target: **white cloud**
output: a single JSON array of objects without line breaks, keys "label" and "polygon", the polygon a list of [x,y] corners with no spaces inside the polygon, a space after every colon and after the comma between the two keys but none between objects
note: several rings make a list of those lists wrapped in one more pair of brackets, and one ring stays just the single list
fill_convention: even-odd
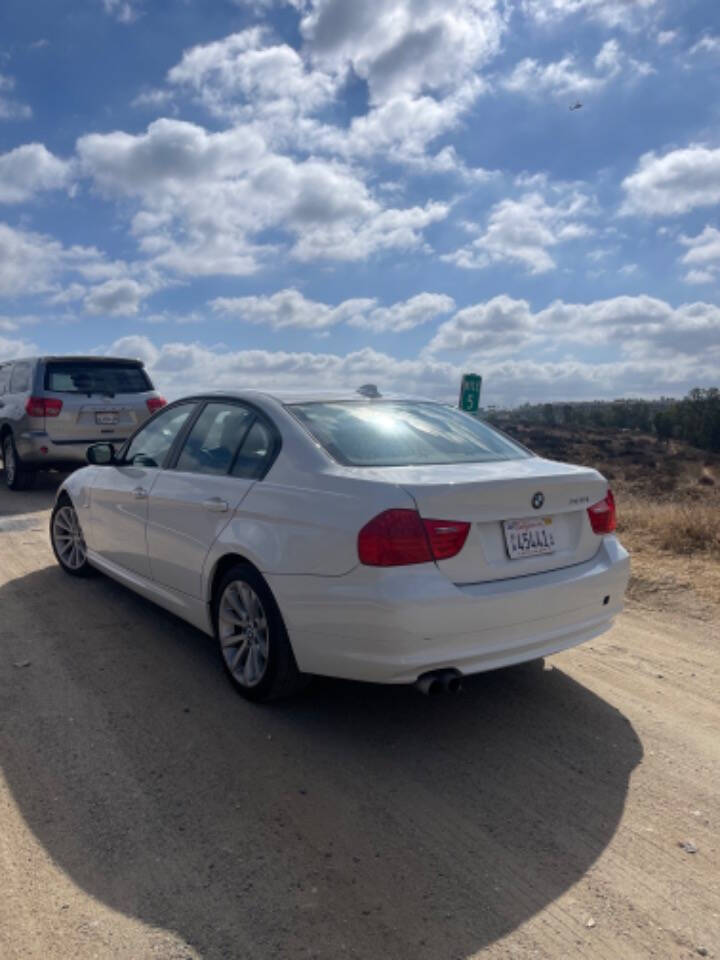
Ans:
[{"label": "white cloud", "polygon": [[26,119],[32,116],[32,111],[29,106],[14,99],[11,95],[15,85],[14,78],[6,75],[0,74],[0,120]]},{"label": "white cloud", "polygon": [[689,53],[694,55],[699,53],[714,54],[720,53],[720,35],[714,35],[708,34],[704,36],[691,47]]},{"label": "white cloud", "polygon": [[268,43],[268,32],[258,26],[211,43],[195,46],[184,53],[180,62],[168,72],[168,84],[188,88],[196,94],[210,111],[219,116],[239,120],[264,115],[271,121],[288,120],[299,113],[312,113],[330,101],[335,93],[338,80],[323,71],[310,69],[303,61],[299,53],[287,44]]},{"label": "white cloud", "polygon": [[540,98],[549,95],[561,98],[595,92],[603,88],[622,73],[627,77],[646,75],[654,71],[649,65],[626,55],[617,39],[613,38],[603,44],[593,61],[592,66],[581,66],[574,55],[568,54],[558,61],[544,64],[535,59],[526,58],[518,63],[513,70],[502,82],[503,87],[512,92],[535,98]]},{"label": "white cloud", "polygon": [[694,269],[687,272],[683,279],[686,283],[694,285],[702,285],[716,282],[717,278],[716,274],[708,270],[700,270]]},{"label": "white cloud", "polygon": [[678,238],[680,243],[688,249],[681,259],[681,263],[690,268],[684,278],[685,282],[692,284],[704,284],[714,282],[720,279],[720,230],[707,225],[702,232],[694,237],[682,235]]},{"label": "white cloud", "polygon": [[56,157],[41,143],[31,143],[16,148],[4,154],[0,154],[0,203],[8,204],[25,202],[38,192],[62,188],[69,185],[71,177],[71,164]]},{"label": "white cloud", "polygon": [[15,229],[4,223],[0,223],[0,295],[11,297],[39,293],[51,289],[51,282],[62,268],[64,249],[60,243],[46,236]]},{"label": "white cloud", "polygon": [[91,288],[84,299],[85,311],[92,315],[128,316],[137,314],[142,298],[150,291],[136,281],[129,278],[108,280]]},{"label": "white cloud", "polygon": [[522,6],[525,12],[541,23],[552,23],[575,14],[580,14],[599,21],[607,26],[633,29],[643,24],[651,16],[662,9],[662,0],[522,0]]},{"label": "white cloud", "polygon": [[457,86],[498,52],[507,21],[502,5],[495,0],[367,0],[361,3],[349,3],[344,0],[315,0],[297,4],[305,12],[300,25],[306,49],[316,64],[331,72],[344,72],[350,66],[357,75],[367,81],[372,101],[377,103],[401,94],[415,95],[428,90],[447,91]]},{"label": "white cloud", "polygon": [[378,332],[402,332],[431,322],[455,309],[455,303],[452,297],[441,294],[421,293],[406,300],[398,302],[388,307],[378,307],[366,314],[359,314],[349,320],[350,325],[366,328]]},{"label": "white cloud", "polygon": [[662,46],[666,46],[674,42],[678,37],[678,31],[674,30],[662,30],[657,33],[656,38],[658,45]]},{"label": "white cloud", "polygon": [[338,96],[346,79],[347,63],[341,58],[324,67],[312,62],[308,49],[297,51],[287,44],[273,43],[266,29],[254,27],[208,44],[200,44],[186,51],[180,62],[167,73],[168,89],[145,92],[136,98],[134,105],[156,107],[187,91],[217,117],[236,124],[248,124],[273,150],[303,154],[325,154],[347,160],[367,159],[379,154],[394,163],[407,165],[424,172],[453,173],[467,180],[486,178],[485,170],[469,170],[449,144],[434,155],[427,151],[432,141],[454,128],[480,95],[488,86],[467,64],[457,82],[440,91],[421,91],[416,84],[403,85],[372,104],[366,113],[353,117],[349,126],[330,122],[322,111]]},{"label": "white cloud", "polygon": [[[82,136],[77,147],[83,168],[105,192],[138,198],[141,205],[132,223],[142,251],[158,265],[186,274],[249,274],[257,271],[263,258],[276,253],[278,244],[289,238],[291,256],[299,260],[362,260],[381,250],[419,248],[424,227],[447,216],[448,204],[432,203],[406,208],[388,208],[376,197],[354,169],[341,162],[316,159],[299,160],[270,151],[257,129],[242,126],[211,134],[196,124],[163,118],[151,124],[145,134],[133,135],[122,132]],[[281,231],[282,236],[272,243],[260,241],[258,235],[267,230]]]},{"label": "white cloud", "polygon": [[106,349],[108,353],[125,353],[144,359],[158,388],[171,397],[178,396],[197,390],[236,388],[239,382],[248,387],[274,389],[281,383],[283,389],[351,389],[369,381],[378,383],[382,389],[437,396],[455,393],[460,374],[452,364],[435,360],[403,360],[367,348],[344,355],[325,353],[272,351],[264,350],[230,351],[225,348],[212,348],[198,343],[170,342],[158,347],[147,337],[134,336],[119,339]]},{"label": "white cloud", "polygon": [[539,274],[555,269],[557,263],[550,252],[558,245],[590,235],[593,231],[584,221],[594,210],[592,202],[577,186],[564,184],[549,184],[542,175],[532,178],[519,178],[519,185],[534,187],[515,199],[504,199],[491,208],[485,229],[468,226],[480,235],[471,243],[442,258],[464,269],[482,269],[502,260],[523,265],[530,273]]},{"label": "white cloud", "polygon": [[541,352],[593,347],[601,345],[615,349],[630,358],[663,360],[669,357],[703,358],[720,362],[720,306],[699,302],[673,307],[665,301],[645,295],[617,297],[584,304],[555,301],[543,310],[533,312],[528,302],[503,295],[461,310],[441,325],[427,347],[427,355],[480,352],[484,356],[515,356],[522,350]]},{"label": "white cloud", "polygon": [[66,246],[50,236],[15,228],[0,221],[0,295],[10,298],[35,296],[40,297],[48,304],[56,306],[82,302],[85,310],[92,315],[131,315],[136,313],[141,299],[167,283],[143,263],[129,264],[122,261],[110,261],[94,247]]},{"label": "white cloud", "polygon": [[661,156],[651,152],[641,157],[635,172],[623,180],[622,185],[626,195],[621,211],[626,214],[640,214],[652,216],[665,215],[673,216],[683,214],[695,208],[720,204],[720,148],[713,149],[699,145],[691,145],[685,148],[673,150]]},{"label": "white cloud", "polygon": [[119,22],[125,24],[129,24],[135,21],[140,14],[140,9],[141,5],[140,0],[102,0],[102,2],[105,12],[112,16]]},{"label": "white cloud", "polygon": [[0,336],[0,356],[5,360],[26,356],[31,356],[37,353],[37,348],[34,343],[23,340],[13,339]]},{"label": "white cloud", "polygon": [[302,328],[310,330],[322,330],[342,322],[346,322],[357,314],[366,312],[376,304],[376,299],[359,298],[344,301],[334,307],[327,304],[310,300],[294,289],[286,289],[271,295],[236,297],[220,297],[211,301],[210,305],[215,312],[245,322],[270,325],[274,330],[289,327]]},{"label": "white cloud", "polygon": [[504,358],[466,357],[462,366],[428,357],[406,361],[368,348],[345,354],[258,350],[234,351],[185,342],[169,342],[159,346],[143,335],[118,339],[105,352],[143,358],[159,390],[172,398],[207,389],[235,389],[239,382],[248,387],[273,390],[281,384],[283,389],[351,389],[371,381],[383,391],[432,397],[454,402],[465,361],[479,364],[484,376],[484,402],[513,405],[527,401],[607,398],[626,395],[640,396],[679,395],[694,386],[716,382],[717,360],[683,356],[662,359],[633,358],[601,363],[569,359],[562,362]]},{"label": "white cloud", "polygon": [[402,332],[432,321],[454,309],[454,300],[447,295],[422,293],[386,307],[379,306],[375,298],[358,298],[346,300],[335,306],[307,299],[296,289],[286,289],[269,296],[223,297],[212,300],[210,305],[214,311],[244,322],[266,324],[275,329],[293,327],[319,331],[343,323],[380,332]]}]

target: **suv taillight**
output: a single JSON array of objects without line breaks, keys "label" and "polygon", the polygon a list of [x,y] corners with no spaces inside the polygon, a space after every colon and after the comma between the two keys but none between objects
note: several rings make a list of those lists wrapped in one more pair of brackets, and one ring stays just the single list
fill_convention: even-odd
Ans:
[{"label": "suv taillight", "polygon": [[423,563],[446,559],[456,555],[463,547],[471,525],[463,522],[422,519],[417,511],[409,509],[390,509],[376,516],[363,527],[358,536],[358,553],[360,561],[364,565],[385,567]]},{"label": "suv taillight", "polygon": [[28,415],[32,417],[55,417],[59,416],[63,405],[62,400],[57,398],[35,397],[32,396],[27,399],[25,406],[25,410]]},{"label": "suv taillight", "polygon": [[616,528],[616,508],[614,496],[609,488],[605,498],[597,503],[591,506],[587,510],[593,532],[600,535],[612,533]]},{"label": "suv taillight", "polygon": [[167,401],[161,396],[155,396],[147,399],[146,404],[151,415],[166,405]]}]

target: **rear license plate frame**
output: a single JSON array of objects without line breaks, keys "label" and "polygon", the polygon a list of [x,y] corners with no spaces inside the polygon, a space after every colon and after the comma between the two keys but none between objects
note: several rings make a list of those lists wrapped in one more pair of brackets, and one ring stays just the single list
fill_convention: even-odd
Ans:
[{"label": "rear license plate frame", "polygon": [[119,421],[119,411],[113,410],[109,411],[95,411],[95,421],[98,426],[116,426]]},{"label": "rear license plate frame", "polygon": [[540,517],[524,518],[503,521],[503,530],[507,554],[510,560],[518,560],[532,557],[553,555],[557,548],[553,527],[553,516]]}]

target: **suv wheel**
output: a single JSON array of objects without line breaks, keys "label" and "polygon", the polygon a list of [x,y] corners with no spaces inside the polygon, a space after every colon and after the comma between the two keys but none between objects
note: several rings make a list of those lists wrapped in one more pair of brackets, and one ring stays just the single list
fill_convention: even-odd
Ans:
[{"label": "suv wheel", "polygon": [[23,465],[17,452],[12,434],[8,433],[2,440],[2,448],[6,486],[11,490],[16,491],[28,489],[33,485],[35,478],[34,472]]},{"label": "suv wheel", "polygon": [[237,563],[225,573],[217,589],[213,610],[216,635],[223,665],[237,691],[248,700],[264,701],[286,697],[304,687],[309,679],[299,672],[281,615],[270,589],[256,569],[247,563]]}]

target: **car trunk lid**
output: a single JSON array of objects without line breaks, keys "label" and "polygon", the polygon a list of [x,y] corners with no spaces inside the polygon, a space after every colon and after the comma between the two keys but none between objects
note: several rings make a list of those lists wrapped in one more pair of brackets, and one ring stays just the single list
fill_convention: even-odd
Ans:
[{"label": "car trunk lid", "polygon": [[[608,482],[595,470],[533,457],[521,460],[415,467],[377,468],[375,478],[399,484],[410,494],[423,518],[470,523],[470,529],[464,546],[456,556],[438,562],[438,567],[454,582],[460,584],[477,583],[529,575],[583,562],[592,558],[599,547],[600,538],[592,532],[586,508],[605,497]],[[552,552],[511,558],[506,533],[507,522],[527,520],[539,521],[552,532]],[[534,522],[530,528],[542,525]]]}]

